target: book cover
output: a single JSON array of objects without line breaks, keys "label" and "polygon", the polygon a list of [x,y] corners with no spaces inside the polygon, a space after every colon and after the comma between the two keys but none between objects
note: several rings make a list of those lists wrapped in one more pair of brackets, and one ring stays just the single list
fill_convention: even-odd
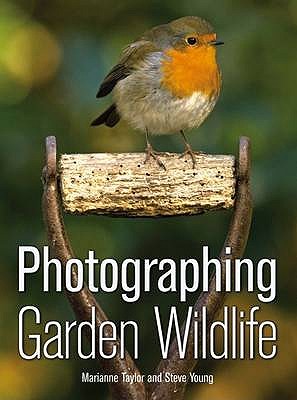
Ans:
[{"label": "book cover", "polygon": [[296,118],[294,112],[296,97],[295,73],[297,62],[294,50],[297,25],[296,1],[238,2],[234,4],[226,0],[217,3],[186,1],[182,4],[170,1],[35,1],[2,0],[0,17],[1,205],[2,258],[0,302],[1,306],[0,383],[0,400],[56,400],[96,398],[104,400],[292,400],[296,398],[297,350],[296,329]]}]

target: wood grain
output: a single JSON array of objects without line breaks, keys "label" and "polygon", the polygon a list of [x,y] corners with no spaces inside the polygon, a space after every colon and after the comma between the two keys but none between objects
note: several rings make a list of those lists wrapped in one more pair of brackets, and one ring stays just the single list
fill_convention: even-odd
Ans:
[{"label": "wood grain", "polygon": [[123,153],[117,154],[103,153],[95,154],[63,154],[59,161],[59,176],[61,196],[64,210],[69,213],[80,214],[92,214],[116,216],[147,217],[199,214],[210,210],[225,209],[233,208],[236,182],[235,163],[234,156],[200,154],[196,156],[197,162],[196,168],[193,169],[191,160],[187,158],[179,159],[180,154],[168,153],[163,153],[160,157],[166,166],[166,171],[159,167],[154,160],[144,165],[145,153]]}]

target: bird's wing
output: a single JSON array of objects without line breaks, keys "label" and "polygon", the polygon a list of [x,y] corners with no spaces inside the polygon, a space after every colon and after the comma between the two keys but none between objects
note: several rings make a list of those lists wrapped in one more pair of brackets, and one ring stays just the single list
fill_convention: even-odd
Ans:
[{"label": "bird's wing", "polygon": [[109,94],[113,89],[118,82],[123,79],[130,75],[140,62],[144,59],[147,54],[158,50],[156,46],[152,42],[145,40],[140,40],[133,43],[126,47],[123,51],[122,56],[118,64],[114,66],[107,76],[106,76],[101,85],[97,94],[97,98],[103,97]]}]

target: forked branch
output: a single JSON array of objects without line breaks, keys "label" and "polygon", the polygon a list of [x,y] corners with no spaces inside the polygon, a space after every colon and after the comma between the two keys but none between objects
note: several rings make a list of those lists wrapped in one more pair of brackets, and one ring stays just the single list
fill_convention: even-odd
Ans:
[{"label": "forked branch", "polygon": [[[170,174],[162,178],[166,185],[166,190],[158,187],[159,172],[155,170],[143,186],[143,171],[139,173],[133,172],[133,176],[128,179],[121,172],[121,168],[112,176],[118,178],[118,191],[114,192],[117,186],[117,182],[113,182],[112,191],[115,195],[108,194],[106,198],[97,196],[92,206],[92,199],[86,190],[85,203],[79,201],[78,188],[84,188],[85,183],[104,187],[106,180],[102,181],[102,173],[95,173],[95,164],[85,165],[79,173],[74,163],[67,167],[67,156],[62,167],[62,194],[64,207],[73,213],[90,212],[102,214],[117,214],[133,216],[146,216],[186,214],[194,214],[218,207],[209,207],[209,201],[203,210],[201,198],[208,192],[203,192],[201,182],[212,188],[209,192],[210,196],[216,196],[221,208],[228,208],[232,206],[235,192],[234,212],[224,246],[220,256],[224,274],[225,256],[224,249],[229,245],[232,249],[232,259],[241,257],[245,249],[250,227],[252,211],[250,188],[250,153],[249,138],[243,137],[240,141],[240,148],[238,166],[234,168],[233,158],[229,156],[221,156],[221,165],[210,166],[207,179],[207,174],[203,176],[204,182],[201,174],[195,175],[195,171],[191,171],[192,178],[186,182],[188,186],[185,190],[192,196],[193,192],[200,190],[201,199],[198,192],[194,195],[192,202],[187,202],[187,195],[180,201],[174,190],[179,188],[172,174],[172,181],[170,186]],[[43,173],[44,186],[43,203],[43,213],[48,235],[49,244],[55,256],[65,265],[68,260],[74,257],[64,226],[60,202],[61,198],[58,185],[56,163],[56,142],[55,137],[48,137],[46,143],[46,163]],[[119,379],[119,383],[111,383],[110,388],[114,400],[183,400],[186,384],[161,383],[152,385],[146,388],[143,383],[136,382],[132,385]],[[98,328],[107,318],[104,312],[86,286],[78,293],[65,292],[78,320],[83,321],[90,320],[92,307],[96,308],[96,324]],[[193,355],[193,320],[185,359],[180,360],[176,340],[171,345],[169,358],[160,362],[157,368],[156,373],[171,372],[177,374],[186,374],[193,370],[196,364]],[[194,307],[196,311],[200,312],[203,306],[207,307],[208,323],[211,323],[224,301],[224,292],[216,292],[213,278],[212,277],[209,292],[200,295]],[[124,372],[131,374],[141,374],[127,351],[125,358],[121,360],[119,351],[113,359],[99,359],[105,374],[120,375]],[[153,206],[154,199],[149,195],[149,189],[152,184],[155,188],[154,193],[166,199],[166,192],[171,198],[171,203],[167,201],[160,208],[160,201]],[[120,185],[124,185],[135,205],[134,209],[130,207],[127,201],[127,191],[123,203],[123,189],[119,190]],[[202,156],[202,162],[210,163],[218,161],[216,156]],[[77,280],[76,269],[72,269],[72,275],[73,285]],[[107,354],[111,349],[112,343],[105,342],[105,350]],[[133,188],[133,181],[135,177],[138,190],[138,198]],[[112,211],[116,204],[122,204],[117,213]],[[87,179],[83,175],[84,171],[89,171],[92,175]],[[214,183],[217,178],[222,184],[217,186],[217,195]],[[224,174],[218,174],[225,164]],[[73,205],[69,203],[74,192]],[[117,155],[121,159],[125,160],[125,155]],[[177,163],[176,158],[172,158],[170,162]],[[111,155],[104,155],[103,158],[109,159]],[[73,181],[68,179],[74,172]],[[141,189],[145,192],[141,199]],[[215,170],[214,181],[212,175]],[[165,156],[170,159],[171,155]],[[181,175],[176,171],[177,176]],[[97,176],[97,181],[93,176]]]}]

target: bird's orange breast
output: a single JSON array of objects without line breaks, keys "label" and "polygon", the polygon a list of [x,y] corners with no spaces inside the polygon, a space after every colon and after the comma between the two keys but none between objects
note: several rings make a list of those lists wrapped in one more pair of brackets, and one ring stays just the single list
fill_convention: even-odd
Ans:
[{"label": "bird's orange breast", "polygon": [[166,57],[162,65],[162,71],[163,75],[162,84],[175,95],[180,98],[192,95],[193,93],[198,91],[206,95],[218,95],[220,90],[221,82],[220,72],[216,60],[216,51],[213,46],[205,45],[206,46],[189,47],[183,50],[171,49],[166,52]]}]

